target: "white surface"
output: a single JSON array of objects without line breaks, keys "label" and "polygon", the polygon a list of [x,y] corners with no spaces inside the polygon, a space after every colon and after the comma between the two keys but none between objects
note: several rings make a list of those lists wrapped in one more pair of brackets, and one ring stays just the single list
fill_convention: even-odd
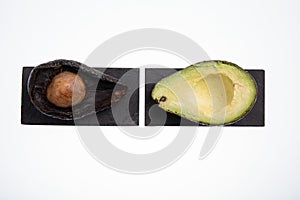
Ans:
[{"label": "white surface", "polygon": [[[282,1],[232,1],[193,1],[187,0],[180,3],[173,1],[140,1],[136,0],[126,1],[46,1],[0,1],[0,34],[1,72],[0,85],[1,89],[0,177],[0,199],[107,199],[191,199],[299,199],[300,179],[300,138],[298,129],[299,97],[299,73],[298,58],[300,41],[299,36],[299,13],[300,5],[296,0]],[[85,150],[81,144],[74,127],[32,126],[20,126],[21,78],[22,66],[33,66],[53,59],[62,58],[84,61],[91,51],[104,41],[117,34],[134,29],[147,27],[171,29],[187,36],[200,44],[208,53],[212,59],[225,59],[236,63],[246,68],[262,68],[266,70],[266,128],[226,128],[216,148],[209,157],[201,161],[197,159],[206,131],[202,129],[196,140],[185,156],[169,168],[154,174],[136,176],[118,173],[103,166],[94,160]],[[157,60],[156,64],[160,64],[163,60]],[[122,142],[117,143],[126,148]]]}]

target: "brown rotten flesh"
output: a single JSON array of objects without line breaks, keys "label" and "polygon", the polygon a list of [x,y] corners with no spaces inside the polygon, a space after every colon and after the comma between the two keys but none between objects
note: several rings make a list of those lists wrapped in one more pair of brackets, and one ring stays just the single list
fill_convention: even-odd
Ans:
[{"label": "brown rotten flesh", "polygon": [[79,104],[84,98],[86,93],[86,90],[84,82],[80,76],[74,73],[68,71],[64,71],[55,76],[51,82],[47,89],[47,99],[56,106],[65,108]]}]

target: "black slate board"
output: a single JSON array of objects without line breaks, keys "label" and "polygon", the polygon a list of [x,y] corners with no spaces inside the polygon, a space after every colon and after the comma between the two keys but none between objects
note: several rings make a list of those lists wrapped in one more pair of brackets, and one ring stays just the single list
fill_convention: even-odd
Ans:
[{"label": "black slate board", "polygon": [[[156,83],[163,78],[173,73],[174,73],[174,69],[158,68],[153,68],[151,69],[146,69],[146,74],[145,99],[145,125],[148,126],[201,126],[206,126],[201,124],[189,121],[174,114],[168,113],[158,107],[154,100],[151,97],[151,92],[155,84]],[[265,74],[264,70],[246,70],[253,76],[256,81],[258,89],[258,94],[256,102],[254,106],[250,112],[242,119],[232,124],[226,126],[265,126],[265,113],[264,115],[265,107],[264,103],[265,95]]]},{"label": "black slate board", "polygon": [[[117,78],[123,77],[123,82],[130,86],[128,91],[129,95],[124,99],[116,104],[118,110],[117,123],[112,113],[112,109],[108,109],[104,111],[97,113],[97,120],[90,116],[87,116],[76,122],[76,125],[89,125],[112,126],[135,126],[139,125],[139,69],[134,68],[108,68],[104,72]],[[159,108],[151,98],[151,92],[154,86],[158,81],[174,72],[174,69],[147,68],[146,71],[146,79],[145,94],[145,125],[148,126],[202,126],[202,125],[188,120],[167,112]],[[70,121],[55,119],[47,116],[39,112],[30,101],[27,91],[27,81],[30,73],[33,67],[23,67],[22,86],[21,123],[31,125],[74,125],[74,121]],[[264,103],[265,95],[265,74],[264,70],[247,70],[256,80],[258,88],[258,93],[257,100],[253,108],[244,118],[237,122],[228,126],[264,126],[265,122],[265,107]],[[104,68],[95,68],[102,71]]]},{"label": "black slate board", "polygon": [[[79,120],[76,120],[76,125],[90,125],[113,126],[119,125],[126,126],[135,126],[139,124],[139,89],[138,91],[139,83],[139,69],[125,68],[109,68],[105,70],[105,72],[103,68],[95,68],[117,78],[121,78],[122,82],[128,86],[127,94],[130,94],[124,96],[121,101],[111,106],[117,106],[115,107],[118,111],[118,116],[114,117],[112,112],[112,108],[97,113],[97,119],[92,116],[87,116]],[[22,84],[22,94],[21,117],[21,123],[31,125],[74,125],[74,120],[65,120],[55,119],[47,116],[39,112],[34,106],[31,102],[27,90],[27,82],[31,71],[34,67],[23,67]]]}]

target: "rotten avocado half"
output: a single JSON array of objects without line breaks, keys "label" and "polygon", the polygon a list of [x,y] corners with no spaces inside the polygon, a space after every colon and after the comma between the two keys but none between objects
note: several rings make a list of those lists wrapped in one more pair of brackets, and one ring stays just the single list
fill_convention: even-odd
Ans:
[{"label": "rotten avocado half", "polygon": [[96,112],[102,111],[110,107],[112,103],[118,102],[126,93],[127,87],[121,83],[118,82],[118,79],[78,62],[70,60],[63,60],[61,59],[42,64],[36,67],[32,70],[28,80],[28,93],[32,103],[39,111],[48,116],[64,120],[69,120],[78,119]]},{"label": "rotten avocado half", "polygon": [[235,64],[225,61],[206,61],[194,64],[167,77],[158,82],[152,91],[152,97],[159,105],[162,109],[193,121],[205,124],[220,125],[233,123],[239,120],[245,116],[253,106],[256,100],[257,92],[257,87],[255,81],[251,75]]}]

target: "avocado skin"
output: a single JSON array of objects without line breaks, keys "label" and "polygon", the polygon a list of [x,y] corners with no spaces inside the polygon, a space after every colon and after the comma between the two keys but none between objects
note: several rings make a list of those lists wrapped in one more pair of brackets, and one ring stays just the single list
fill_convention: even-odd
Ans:
[{"label": "avocado skin", "polygon": [[[28,94],[32,103],[38,111],[50,117],[62,120],[70,120],[79,119],[97,112],[110,108],[110,104],[118,101],[127,93],[127,87],[118,81],[118,79],[88,66],[84,64],[73,60],[58,59],[36,66],[31,72],[27,84],[27,88]],[[86,94],[82,102],[72,107],[63,108],[55,105],[47,99],[47,89],[54,77],[58,74],[65,71],[71,72],[80,75],[84,82],[86,87]],[[117,91],[119,95],[114,95]]]},{"label": "avocado skin", "polygon": [[[252,76],[252,75],[236,64],[228,61],[220,60],[208,60],[210,61],[205,61],[193,64],[169,76],[164,78],[155,85],[152,91],[152,97],[158,104],[161,108],[168,112],[178,115],[191,121],[199,123],[203,125],[228,125],[233,124],[242,119],[249,113],[255,104],[257,99],[257,84],[255,80]],[[160,89],[160,84],[163,82],[170,81],[168,80],[169,78],[171,82],[172,76],[177,76],[174,74],[180,74],[189,73],[189,70],[191,70],[195,68],[199,68],[200,70],[203,66],[207,66],[205,65],[212,65],[217,67],[222,65],[225,66],[232,67],[239,73],[243,73],[247,80],[244,81],[251,83],[251,87],[254,92],[251,94],[251,98],[250,103],[246,108],[242,109],[240,113],[229,120],[225,120],[221,122],[219,121],[216,122],[207,120],[195,119],[195,117],[192,117],[183,112],[180,112],[162,104],[157,97],[157,93]]]}]

